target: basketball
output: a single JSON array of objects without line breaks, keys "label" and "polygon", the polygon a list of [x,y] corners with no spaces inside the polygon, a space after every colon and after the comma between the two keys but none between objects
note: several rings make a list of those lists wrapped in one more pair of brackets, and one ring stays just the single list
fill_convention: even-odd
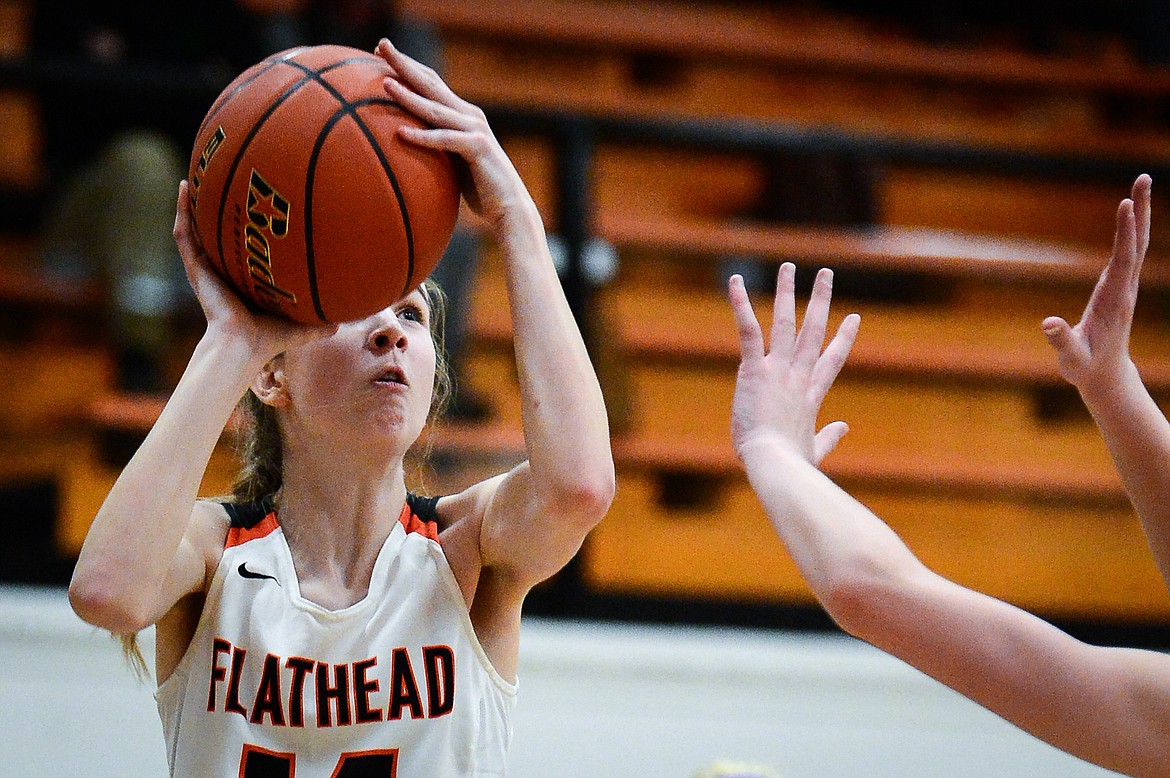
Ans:
[{"label": "basketball", "polygon": [[452,160],[447,153],[413,146],[398,139],[395,129],[404,124],[425,125],[396,105],[381,86],[391,69],[374,54],[343,46],[325,45],[298,48],[275,54],[242,73],[215,99],[196,136],[189,171],[196,229],[213,266],[251,306],[303,323],[340,322],[366,317],[396,302],[420,284],[437,264],[454,230],[460,195]]}]

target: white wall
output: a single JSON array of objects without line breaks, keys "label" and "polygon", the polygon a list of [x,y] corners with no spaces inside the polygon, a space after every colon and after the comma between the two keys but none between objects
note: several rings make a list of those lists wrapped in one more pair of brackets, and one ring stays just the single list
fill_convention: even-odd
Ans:
[{"label": "white wall", "polygon": [[[848,638],[769,632],[586,625],[531,621],[523,629],[520,691],[511,778],[687,778],[698,767],[719,758],[771,763],[787,778],[867,778],[929,776],[992,778],[999,776],[1087,778],[1111,775],[1040,743],[894,659]],[[0,588],[0,776],[165,776],[162,736],[149,686],[139,685],[123,663],[116,642],[75,619],[61,590]]]}]

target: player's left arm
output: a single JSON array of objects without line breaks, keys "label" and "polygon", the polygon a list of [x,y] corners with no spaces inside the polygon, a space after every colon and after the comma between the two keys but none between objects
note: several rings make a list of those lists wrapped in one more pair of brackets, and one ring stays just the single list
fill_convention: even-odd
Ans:
[{"label": "player's left arm", "polygon": [[1164,776],[1170,773],[1170,656],[1158,652],[1086,644],[1019,608],[960,586],[913,562],[899,574],[868,579],[870,586],[837,601],[838,616],[851,632],[900,658],[1047,743],[1100,766],[1133,776]]},{"label": "player's left arm", "polygon": [[464,498],[479,518],[481,562],[484,574],[476,600],[483,598],[485,583],[502,597],[513,597],[516,607],[530,588],[564,566],[608,509],[616,486],[607,417],[599,383],[550,256],[542,219],[525,185],[492,132],[482,111],[455,95],[434,71],[408,58],[383,41],[377,49],[397,74],[386,82],[387,92],[401,105],[432,126],[428,129],[401,128],[403,139],[459,156],[467,169],[464,197],[493,233],[504,260],[528,460],[501,477],[486,482]]},{"label": "player's left arm", "polygon": [[740,277],[733,278],[728,289],[741,342],[741,360],[733,403],[732,438],[750,483],[789,553],[817,600],[844,630],[905,661],[1046,742],[1089,761],[1133,775],[1170,775],[1170,657],[1158,653],[1088,646],[1019,608],[960,586],[929,570],[884,522],[814,466],[846,431],[840,421],[814,430],[822,402],[844,363],[860,324],[857,316],[848,315],[823,351],[833,276],[825,270],[818,274],[802,326],[797,329],[794,294],[795,268],[787,263],[779,271],[770,340],[767,346]]},{"label": "player's left arm", "polygon": [[743,449],[745,468],[775,527],[819,602],[843,630],[897,657],[1045,742],[1095,764],[1135,776],[1170,776],[1170,656],[1156,652],[1088,645],[1013,605],[960,586],[926,568],[885,523],[820,472],[788,442],[760,439]]}]

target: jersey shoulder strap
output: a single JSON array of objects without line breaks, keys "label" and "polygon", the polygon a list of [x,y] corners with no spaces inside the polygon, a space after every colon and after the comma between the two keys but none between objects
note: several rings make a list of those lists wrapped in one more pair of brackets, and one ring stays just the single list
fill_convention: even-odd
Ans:
[{"label": "jersey shoulder strap", "polygon": [[436,506],[441,496],[427,497],[408,492],[406,499],[408,505],[412,513],[419,519],[424,522],[429,522],[438,523],[437,509]]},{"label": "jersey shoulder strap", "polygon": [[274,501],[272,495],[268,495],[254,502],[244,503],[226,501],[221,503],[230,518],[230,528],[247,530],[252,529],[274,510]]}]

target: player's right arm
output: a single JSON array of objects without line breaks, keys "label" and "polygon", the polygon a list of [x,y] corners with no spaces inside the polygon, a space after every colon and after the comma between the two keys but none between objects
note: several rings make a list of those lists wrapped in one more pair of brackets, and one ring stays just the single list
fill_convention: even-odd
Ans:
[{"label": "player's right arm", "polygon": [[1113,256],[1101,275],[1079,322],[1072,328],[1061,317],[1048,317],[1042,326],[1059,359],[1062,375],[1077,388],[1099,427],[1128,494],[1141,521],[1154,557],[1164,579],[1170,586],[1170,424],[1148,392],[1129,353],[1129,339],[1138,291],[1141,268],[1149,242],[1150,229],[1151,179],[1143,174],[1134,182],[1131,199],[1124,200],[1119,206]]},{"label": "player's right arm", "polygon": [[267,362],[288,347],[328,328],[304,328],[251,313],[211,270],[194,231],[186,182],[180,188],[174,233],[188,276],[209,324],[160,417],[117,480],[94,519],[81,550],[69,589],[70,603],[85,621],[117,633],[132,633],[158,621],[182,596],[202,589],[227,531],[221,508],[197,502],[198,489],[211,454],[237,402]]}]

